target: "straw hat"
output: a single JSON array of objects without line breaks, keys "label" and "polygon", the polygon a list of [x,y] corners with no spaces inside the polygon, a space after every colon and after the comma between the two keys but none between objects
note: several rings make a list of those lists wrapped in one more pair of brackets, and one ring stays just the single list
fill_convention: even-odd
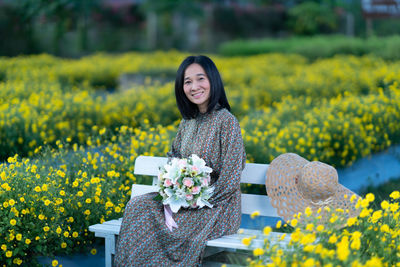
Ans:
[{"label": "straw hat", "polygon": [[[266,177],[266,187],[268,196],[270,197],[272,206],[276,208],[278,215],[287,221],[293,218],[293,215],[300,212],[304,213],[305,209],[309,206],[314,212],[319,209],[323,210],[327,206],[334,210],[339,209],[344,210],[345,217],[354,217],[358,216],[359,212],[355,207],[356,199],[350,202],[350,198],[355,194],[357,199],[359,196],[339,183],[337,171],[331,166],[321,162],[315,161],[311,162],[293,153],[287,153],[279,156],[272,161],[267,170]],[[326,219],[326,212],[321,212],[322,220]]]}]

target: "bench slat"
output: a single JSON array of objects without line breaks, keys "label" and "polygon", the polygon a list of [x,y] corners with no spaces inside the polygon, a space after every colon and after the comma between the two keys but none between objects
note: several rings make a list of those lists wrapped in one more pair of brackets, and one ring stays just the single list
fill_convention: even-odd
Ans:
[{"label": "bench slat", "polygon": [[241,195],[242,213],[245,214],[250,214],[254,212],[254,211],[258,211],[260,212],[260,216],[279,217],[276,210],[271,204],[270,199],[269,197],[265,195],[243,194]]},{"label": "bench slat", "polygon": [[[158,176],[159,166],[166,165],[168,158],[164,157],[139,156],[138,156],[136,159],[135,164],[134,174],[139,175]],[[241,178],[241,183],[258,184],[265,184],[265,175],[269,165],[268,164],[246,163],[245,169],[243,170]]]},{"label": "bench slat", "polygon": [[[238,234],[227,235],[207,242],[207,246],[219,247],[237,249],[251,249],[255,247],[262,247],[264,243],[264,236],[260,230],[240,229]],[[89,227],[89,230],[96,233],[96,236],[101,237],[108,237],[111,235],[118,235],[120,230],[121,220],[113,220],[115,224],[105,224],[107,223],[93,225]],[[282,235],[284,233],[271,232],[268,238],[272,243],[276,243]],[[256,236],[252,241],[251,247],[247,247],[242,243],[242,239],[247,237],[251,237]],[[287,235],[281,243],[285,243],[287,244],[290,240],[290,235]]]},{"label": "bench slat", "polygon": [[153,192],[157,192],[157,188],[156,186],[144,185],[138,184],[134,184],[132,185],[131,198],[132,198],[136,196],[139,196],[144,194]]},{"label": "bench slat", "polygon": [[120,225],[112,225],[106,224],[102,223],[104,224],[97,224],[89,226],[89,231],[94,232],[95,232],[95,235],[98,236],[104,237],[110,235],[110,234],[119,235],[120,227]]},{"label": "bench slat", "polygon": [[241,178],[241,183],[257,184],[264,185],[265,185],[266,176],[266,172],[268,168],[268,164],[247,163],[242,173]]}]

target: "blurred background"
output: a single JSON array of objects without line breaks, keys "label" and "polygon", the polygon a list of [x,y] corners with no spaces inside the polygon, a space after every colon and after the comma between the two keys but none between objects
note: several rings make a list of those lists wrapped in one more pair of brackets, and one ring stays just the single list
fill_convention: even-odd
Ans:
[{"label": "blurred background", "polygon": [[[57,56],[70,57],[78,57],[100,51],[110,52],[141,51],[148,51],[160,49],[177,49],[183,51],[196,52],[200,51],[230,53],[224,43],[234,40],[273,38],[307,37],[325,35],[338,35],[356,38],[393,36],[400,33],[400,0],[310,0],[306,1],[292,0],[194,0],[190,1],[178,0],[55,0],[0,0],[0,56],[13,56],[23,54],[49,53]],[[270,45],[260,52],[273,49]],[[358,49],[355,53],[362,54]]]}]

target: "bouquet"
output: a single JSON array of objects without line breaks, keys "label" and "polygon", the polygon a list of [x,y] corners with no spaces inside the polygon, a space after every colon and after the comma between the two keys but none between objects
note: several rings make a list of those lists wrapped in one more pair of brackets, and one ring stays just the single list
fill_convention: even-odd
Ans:
[{"label": "bouquet", "polygon": [[164,205],[169,205],[172,212],[177,213],[180,208],[201,208],[205,206],[212,208],[212,206],[208,201],[211,196],[212,196],[214,188],[210,186],[210,174],[213,170],[209,167],[207,167],[205,161],[193,153],[190,157],[181,159],[177,158],[173,158],[170,162],[160,168],[160,171],[158,177],[158,191]]}]

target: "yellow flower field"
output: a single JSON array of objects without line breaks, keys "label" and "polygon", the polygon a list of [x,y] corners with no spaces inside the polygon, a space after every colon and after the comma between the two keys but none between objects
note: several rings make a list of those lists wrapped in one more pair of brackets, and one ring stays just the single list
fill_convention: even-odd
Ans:
[{"label": "yellow flower field", "polygon": [[[224,58],[214,56],[223,77],[233,112],[240,120],[250,162],[268,162],[277,155],[286,151],[296,152],[310,159],[318,158],[337,166],[349,165],[357,159],[372,152],[381,150],[398,141],[399,98],[400,62],[387,63],[378,58],[344,56],[308,63],[305,58],[295,55],[282,55],[274,54],[248,57]],[[136,128],[146,119],[153,125],[171,125],[181,118],[174,102],[173,82],[162,85],[153,84],[133,86],[132,90],[110,94],[105,93],[105,89],[116,85],[118,76],[123,73],[154,73],[173,72],[186,55],[178,52],[156,52],[147,54],[129,53],[115,56],[100,54],[76,60],[59,59],[46,55],[0,59],[0,77],[4,77],[0,85],[0,157],[4,159],[17,153],[23,156],[31,156],[36,147],[47,143],[54,144],[56,140],[68,138],[83,145],[92,126],[105,127],[110,130],[123,125]]]},{"label": "yellow flower field", "polygon": [[[164,73],[172,74],[186,55],[178,52],[155,52],[151,53],[129,53],[118,55],[99,54],[79,59],[62,59],[44,55],[0,59],[0,157],[4,162],[0,166],[0,262],[10,265],[30,262],[38,255],[51,255],[91,248],[94,237],[87,229],[89,225],[122,216],[125,204],[129,197],[131,185],[141,179],[133,175],[134,160],[139,155],[165,156],[181,117],[175,103],[173,81],[163,84],[150,82]],[[295,152],[310,160],[318,159],[338,167],[352,164],[356,160],[400,142],[400,62],[386,62],[378,58],[342,56],[310,62],[301,56],[272,54],[247,57],[227,58],[212,56],[221,72],[232,109],[241,124],[248,160],[252,162],[268,163],[280,153]],[[148,81],[143,85],[132,85],[132,90],[107,92],[118,84],[118,77],[124,73],[145,73]],[[374,211],[367,211],[373,220],[379,223],[391,207],[397,204],[391,203],[382,208],[382,218]],[[337,234],[337,243],[351,247],[353,236]],[[386,223],[391,231],[399,231],[399,226]],[[255,252],[258,257],[267,253],[264,248]],[[316,224],[306,229],[318,229]]]},{"label": "yellow flower field", "polygon": [[[359,216],[346,219],[343,215],[346,211],[339,209],[334,211],[325,206],[325,210],[328,214],[329,221],[325,224],[320,221],[320,209],[314,215],[309,207],[302,213],[296,214],[289,224],[294,227],[289,244],[285,247],[281,245],[271,245],[272,240],[268,237],[271,230],[269,226],[264,228],[265,243],[263,247],[258,247],[253,249],[254,258],[248,258],[249,266],[297,266],[301,267],[322,266],[343,266],[366,267],[393,266],[400,266],[400,244],[399,201],[400,195],[399,191],[393,191],[390,195],[390,201],[382,201],[380,207],[373,209],[370,204],[374,201],[375,196],[369,192],[364,199],[357,200],[350,199],[361,212]],[[251,247],[251,240],[244,238],[242,242]],[[283,228],[280,220],[275,228]]]}]

